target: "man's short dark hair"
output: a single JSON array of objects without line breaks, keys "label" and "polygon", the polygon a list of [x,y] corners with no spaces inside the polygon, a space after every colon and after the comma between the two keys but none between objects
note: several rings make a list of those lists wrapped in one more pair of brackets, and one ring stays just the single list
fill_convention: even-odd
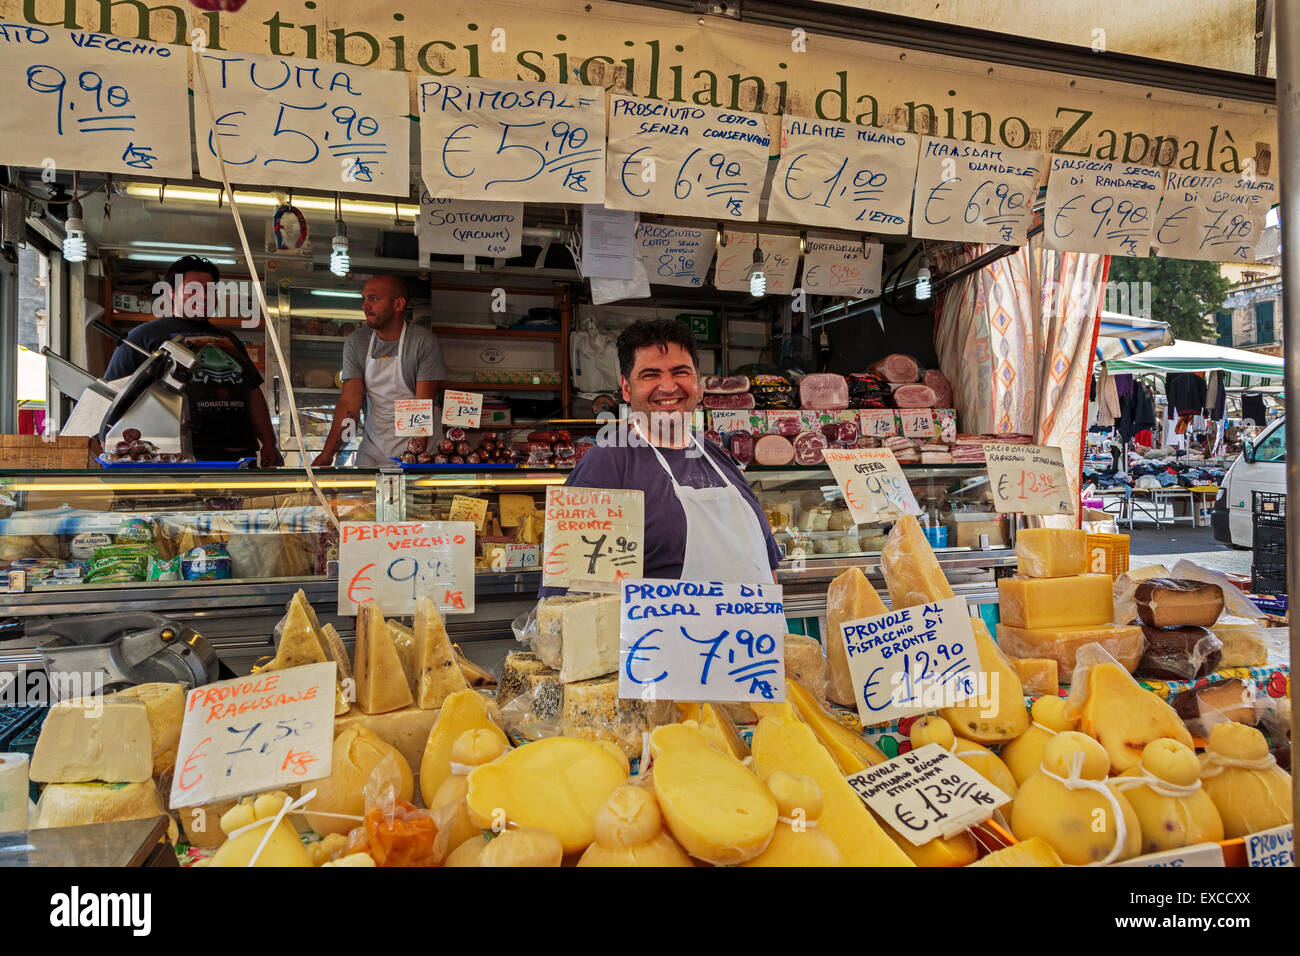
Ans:
[{"label": "man's short dark hair", "polygon": [[193,255],[186,255],[175,261],[168,269],[165,274],[165,279],[169,285],[174,285],[178,276],[182,281],[185,274],[191,272],[204,272],[211,276],[213,282],[220,281],[220,273],[218,267],[209,259]]},{"label": "man's short dark hair", "polygon": [[665,354],[670,344],[678,345],[688,353],[695,368],[699,367],[696,338],[688,326],[676,319],[656,319],[652,320],[638,320],[624,330],[616,341],[621,377],[629,378],[633,370],[637,350],[647,347],[656,347]]},{"label": "man's short dark hair", "polygon": [[375,279],[385,279],[391,282],[396,293],[394,298],[402,298],[406,301],[408,312],[410,307],[410,293],[409,286],[405,279],[400,276],[389,273],[384,273],[372,277]]}]

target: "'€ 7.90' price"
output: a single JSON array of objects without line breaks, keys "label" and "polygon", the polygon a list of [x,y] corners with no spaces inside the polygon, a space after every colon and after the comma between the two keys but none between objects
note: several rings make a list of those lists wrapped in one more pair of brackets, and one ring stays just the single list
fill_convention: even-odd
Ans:
[{"label": "'\u20ac 7.90' price", "polygon": [[[685,640],[702,648],[699,652],[699,686],[704,687],[719,676],[713,670],[715,664],[738,685],[748,687],[748,693],[768,700],[775,699],[772,683],[766,679],[784,667],[781,657],[775,656],[777,640],[767,633],[757,635],[743,628],[733,632],[724,628],[717,636],[695,637],[682,625],[676,628]],[[652,664],[651,652],[662,650],[664,628],[655,627],[646,631],[629,646],[625,666],[627,678],[637,685],[652,686],[669,677],[666,669],[651,677],[654,667],[644,666]]]}]

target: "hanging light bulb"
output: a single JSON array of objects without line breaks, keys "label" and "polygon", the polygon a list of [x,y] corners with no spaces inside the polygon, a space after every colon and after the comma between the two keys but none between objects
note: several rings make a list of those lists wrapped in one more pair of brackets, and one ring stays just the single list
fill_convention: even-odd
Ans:
[{"label": "hanging light bulb", "polygon": [[931,274],[926,257],[922,255],[919,268],[917,274],[914,294],[917,301],[928,301],[931,297]]},{"label": "hanging light bulb", "polygon": [[756,242],[749,279],[749,290],[752,297],[763,297],[766,292],[766,278],[763,270],[764,260],[763,254],[756,236]]},{"label": "hanging light bulb", "polygon": [[337,219],[335,234],[332,240],[332,249],[330,259],[330,270],[335,276],[346,277],[350,271],[349,242],[346,232],[346,227],[342,219]]},{"label": "hanging light bulb", "polygon": [[68,205],[69,215],[65,224],[65,237],[63,243],[63,255],[65,260],[69,262],[85,262],[87,255],[87,245],[85,237],[85,226],[82,218],[83,212],[80,202],[75,200]]}]

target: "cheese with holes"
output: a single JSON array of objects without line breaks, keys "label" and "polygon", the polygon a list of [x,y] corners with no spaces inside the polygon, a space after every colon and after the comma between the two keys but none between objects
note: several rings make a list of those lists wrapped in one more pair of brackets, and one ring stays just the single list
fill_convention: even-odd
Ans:
[{"label": "cheese with holes", "polygon": [[998,625],[998,642],[1003,651],[1014,659],[1049,659],[1056,662],[1059,676],[1068,683],[1074,670],[1078,649],[1089,643],[1098,643],[1131,673],[1136,669],[1142,657],[1144,645],[1142,627],[1135,625],[1098,624],[1081,627],[1017,627],[1004,623]]},{"label": "cheese with holes", "polygon": [[1013,662],[1021,682],[1024,694],[1031,697],[1037,697],[1045,695],[1055,695],[1059,692],[1058,663],[1055,659],[1029,658],[1014,658]]},{"label": "cheese with holes", "polygon": [[376,604],[369,602],[358,612],[355,659],[355,675],[357,703],[365,713],[375,714],[396,710],[411,704],[413,700],[401,662],[389,628]]},{"label": "cheese with holes", "polygon": [[618,595],[608,595],[562,606],[561,612],[561,664],[559,671],[561,680],[567,683],[599,677],[616,672],[618,668],[620,636],[620,600]]},{"label": "cheese with holes", "polygon": [[137,783],[151,781],[153,772],[153,749],[148,706],[141,700],[108,697],[60,701],[52,706],[41,729],[30,766],[30,779],[38,782],[71,783],[94,781]]},{"label": "cheese with holes", "polygon": [[179,683],[154,682],[137,685],[113,694],[111,698],[141,700],[147,707],[150,730],[154,777],[174,768],[183,721],[186,692],[185,686]]},{"label": "cheese with holes", "polygon": [[640,756],[643,746],[642,733],[650,732],[657,724],[672,721],[672,703],[618,698],[618,675],[604,677],[564,685],[561,730],[564,735],[591,740],[604,740],[616,744],[630,760]]},{"label": "cheese with holes", "polygon": [[905,515],[896,521],[881,552],[881,565],[893,608],[898,609],[921,605],[954,597],[953,592],[916,518],[910,515]]},{"label": "cheese with holes", "polygon": [[826,695],[833,702],[847,706],[855,706],[856,698],[842,627],[844,623],[886,613],[886,609],[878,594],[859,568],[853,567],[838,575],[831,583],[827,592],[827,671],[828,675]]},{"label": "cheese with holes", "polygon": [[1040,528],[1026,528],[1017,532],[1015,549],[1018,561],[1019,573],[1027,577],[1040,578],[1058,577],[1082,574],[1086,569],[1086,532],[1076,529]]},{"label": "cheese with holes", "polygon": [[1001,622],[1017,627],[1030,628],[1067,628],[1110,623],[1113,615],[1112,577],[1107,574],[1082,574],[1068,577],[1051,578],[1007,577],[998,580]]},{"label": "cheese with holes", "polygon": [[425,597],[417,601],[414,622],[415,664],[416,672],[416,703],[420,708],[438,708],[450,693],[469,687],[458,664],[441,615],[436,605]]},{"label": "cheese with holes", "polygon": [[165,814],[162,800],[153,781],[126,783],[83,782],[79,783],[52,783],[44,788],[31,827],[35,829],[82,825],[151,818]]},{"label": "cheese with holes", "polygon": [[413,769],[419,767],[429,735],[439,712],[410,705],[401,709],[380,714],[369,715],[354,707],[346,714],[334,720],[334,733],[336,737],[347,729],[354,727],[364,727],[400,752]]}]

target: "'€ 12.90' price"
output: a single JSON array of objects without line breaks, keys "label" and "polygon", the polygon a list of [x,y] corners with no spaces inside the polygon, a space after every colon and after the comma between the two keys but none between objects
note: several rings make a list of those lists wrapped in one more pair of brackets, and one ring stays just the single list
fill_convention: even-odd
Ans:
[{"label": "'\u20ac 12.90' price", "polygon": [[[1022,469],[1017,473],[1004,474],[999,478],[996,488],[998,496],[1002,501],[1024,501],[1059,494],[1062,490],[1057,480],[1057,476],[1051,473]],[[1058,510],[1064,513],[1070,513],[1069,504],[1061,500],[1058,504]]]}]

